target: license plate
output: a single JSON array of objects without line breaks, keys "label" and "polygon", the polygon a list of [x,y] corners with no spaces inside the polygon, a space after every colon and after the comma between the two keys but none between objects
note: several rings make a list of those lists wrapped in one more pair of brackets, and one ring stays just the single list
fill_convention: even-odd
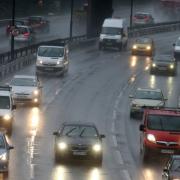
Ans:
[{"label": "license plate", "polygon": [[19,99],[23,99],[28,97],[26,96],[22,96],[24,95],[20,96],[22,95],[18,96]]},{"label": "license plate", "polygon": [[162,148],[161,153],[170,154],[174,154],[174,150],[163,149]]},{"label": "license plate", "polygon": [[45,68],[45,70],[50,71],[54,70],[52,69],[54,68]]},{"label": "license plate", "polygon": [[168,68],[164,67],[159,67],[159,70],[166,70]]},{"label": "license plate", "polygon": [[74,154],[72,155],[83,156],[87,155],[87,153],[85,152],[77,151],[72,153]]}]

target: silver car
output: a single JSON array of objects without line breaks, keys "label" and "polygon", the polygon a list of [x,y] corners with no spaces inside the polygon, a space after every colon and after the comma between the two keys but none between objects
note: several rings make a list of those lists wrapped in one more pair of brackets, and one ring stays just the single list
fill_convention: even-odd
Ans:
[{"label": "silver car", "polygon": [[11,88],[12,86],[13,99],[15,103],[23,102],[24,103],[29,103],[39,106],[41,102],[42,91],[42,87],[40,82],[37,77],[38,76],[22,75],[15,75],[10,83]]},{"label": "silver car", "polygon": [[137,13],[133,16],[133,25],[136,26],[143,25],[154,24],[154,19],[150,13],[139,12]]}]

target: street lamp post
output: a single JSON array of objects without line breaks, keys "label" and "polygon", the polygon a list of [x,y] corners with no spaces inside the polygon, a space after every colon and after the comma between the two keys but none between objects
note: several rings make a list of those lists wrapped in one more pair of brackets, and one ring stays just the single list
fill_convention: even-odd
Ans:
[{"label": "street lamp post", "polygon": [[132,26],[132,22],[133,16],[133,12],[134,0],[129,0],[131,1],[130,6],[130,29]]},{"label": "street lamp post", "polygon": [[70,32],[69,37],[71,41],[72,39],[73,25],[73,18],[74,4],[74,0],[71,0],[71,8],[70,21]]},{"label": "street lamp post", "polygon": [[[11,61],[15,60],[14,59],[14,36],[12,32],[11,33]],[[12,4],[12,26],[14,29],[15,25],[15,0],[11,0],[13,1]]]}]

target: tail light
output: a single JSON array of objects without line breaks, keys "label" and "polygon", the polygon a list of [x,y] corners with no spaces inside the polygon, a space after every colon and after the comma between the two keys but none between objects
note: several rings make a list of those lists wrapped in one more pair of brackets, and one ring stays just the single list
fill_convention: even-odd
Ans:
[{"label": "tail light", "polygon": [[150,20],[149,19],[149,17],[147,16],[143,19],[146,21]]},{"label": "tail light", "polygon": [[23,33],[24,37],[29,37],[30,33],[24,33],[24,35]]}]

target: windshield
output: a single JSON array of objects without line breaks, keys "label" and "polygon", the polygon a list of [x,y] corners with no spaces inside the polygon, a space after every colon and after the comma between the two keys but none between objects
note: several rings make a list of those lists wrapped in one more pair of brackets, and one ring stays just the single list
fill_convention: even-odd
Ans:
[{"label": "windshield", "polygon": [[176,171],[180,172],[180,159],[175,159],[172,164],[172,168],[171,166],[172,171]]},{"label": "windshield", "polygon": [[11,82],[10,84],[13,86],[29,86],[36,87],[37,85],[37,83],[35,79],[29,78],[14,78]]},{"label": "windshield", "polygon": [[9,96],[0,96],[0,109],[10,109],[10,100]]},{"label": "windshield", "polygon": [[158,100],[162,100],[163,98],[162,93],[161,92],[153,91],[149,91],[143,90],[145,91],[139,90],[136,92],[135,98],[138,99],[147,99]]},{"label": "windshield", "polygon": [[75,125],[66,125],[68,126],[64,126],[62,133],[62,135],[67,136],[78,137],[76,136],[85,137],[96,137],[98,136],[97,131],[93,126],[89,126],[77,125],[79,126]]},{"label": "windshield", "polygon": [[173,64],[174,61],[172,57],[165,57],[161,56],[163,57],[155,57],[154,59],[155,61],[166,62],[172,62]]},{"label": "windshield", "polygon": [[62,47],[40,47],[38,50],[38,56],[47,57],[62,57],[64,54],[64,48]]},{"label": "windshield", "polygon": [[152,43],[150,39],[142,38],[138,39],[136,39],[136,43],[145,44],[151,44]]},{"label": "windshield", "polygon": [[180,132],[180,116],[176,116],[162,115],[148,115],[147,120],[148,124],[148,128],[152,130],[169,131],[173,131]]},{"label": "windshield", "polygon": [[115,35],[121,35],[123,31],[122,28],[106,27],[103,27],[102,30],[102,34],[106,34]]}]

